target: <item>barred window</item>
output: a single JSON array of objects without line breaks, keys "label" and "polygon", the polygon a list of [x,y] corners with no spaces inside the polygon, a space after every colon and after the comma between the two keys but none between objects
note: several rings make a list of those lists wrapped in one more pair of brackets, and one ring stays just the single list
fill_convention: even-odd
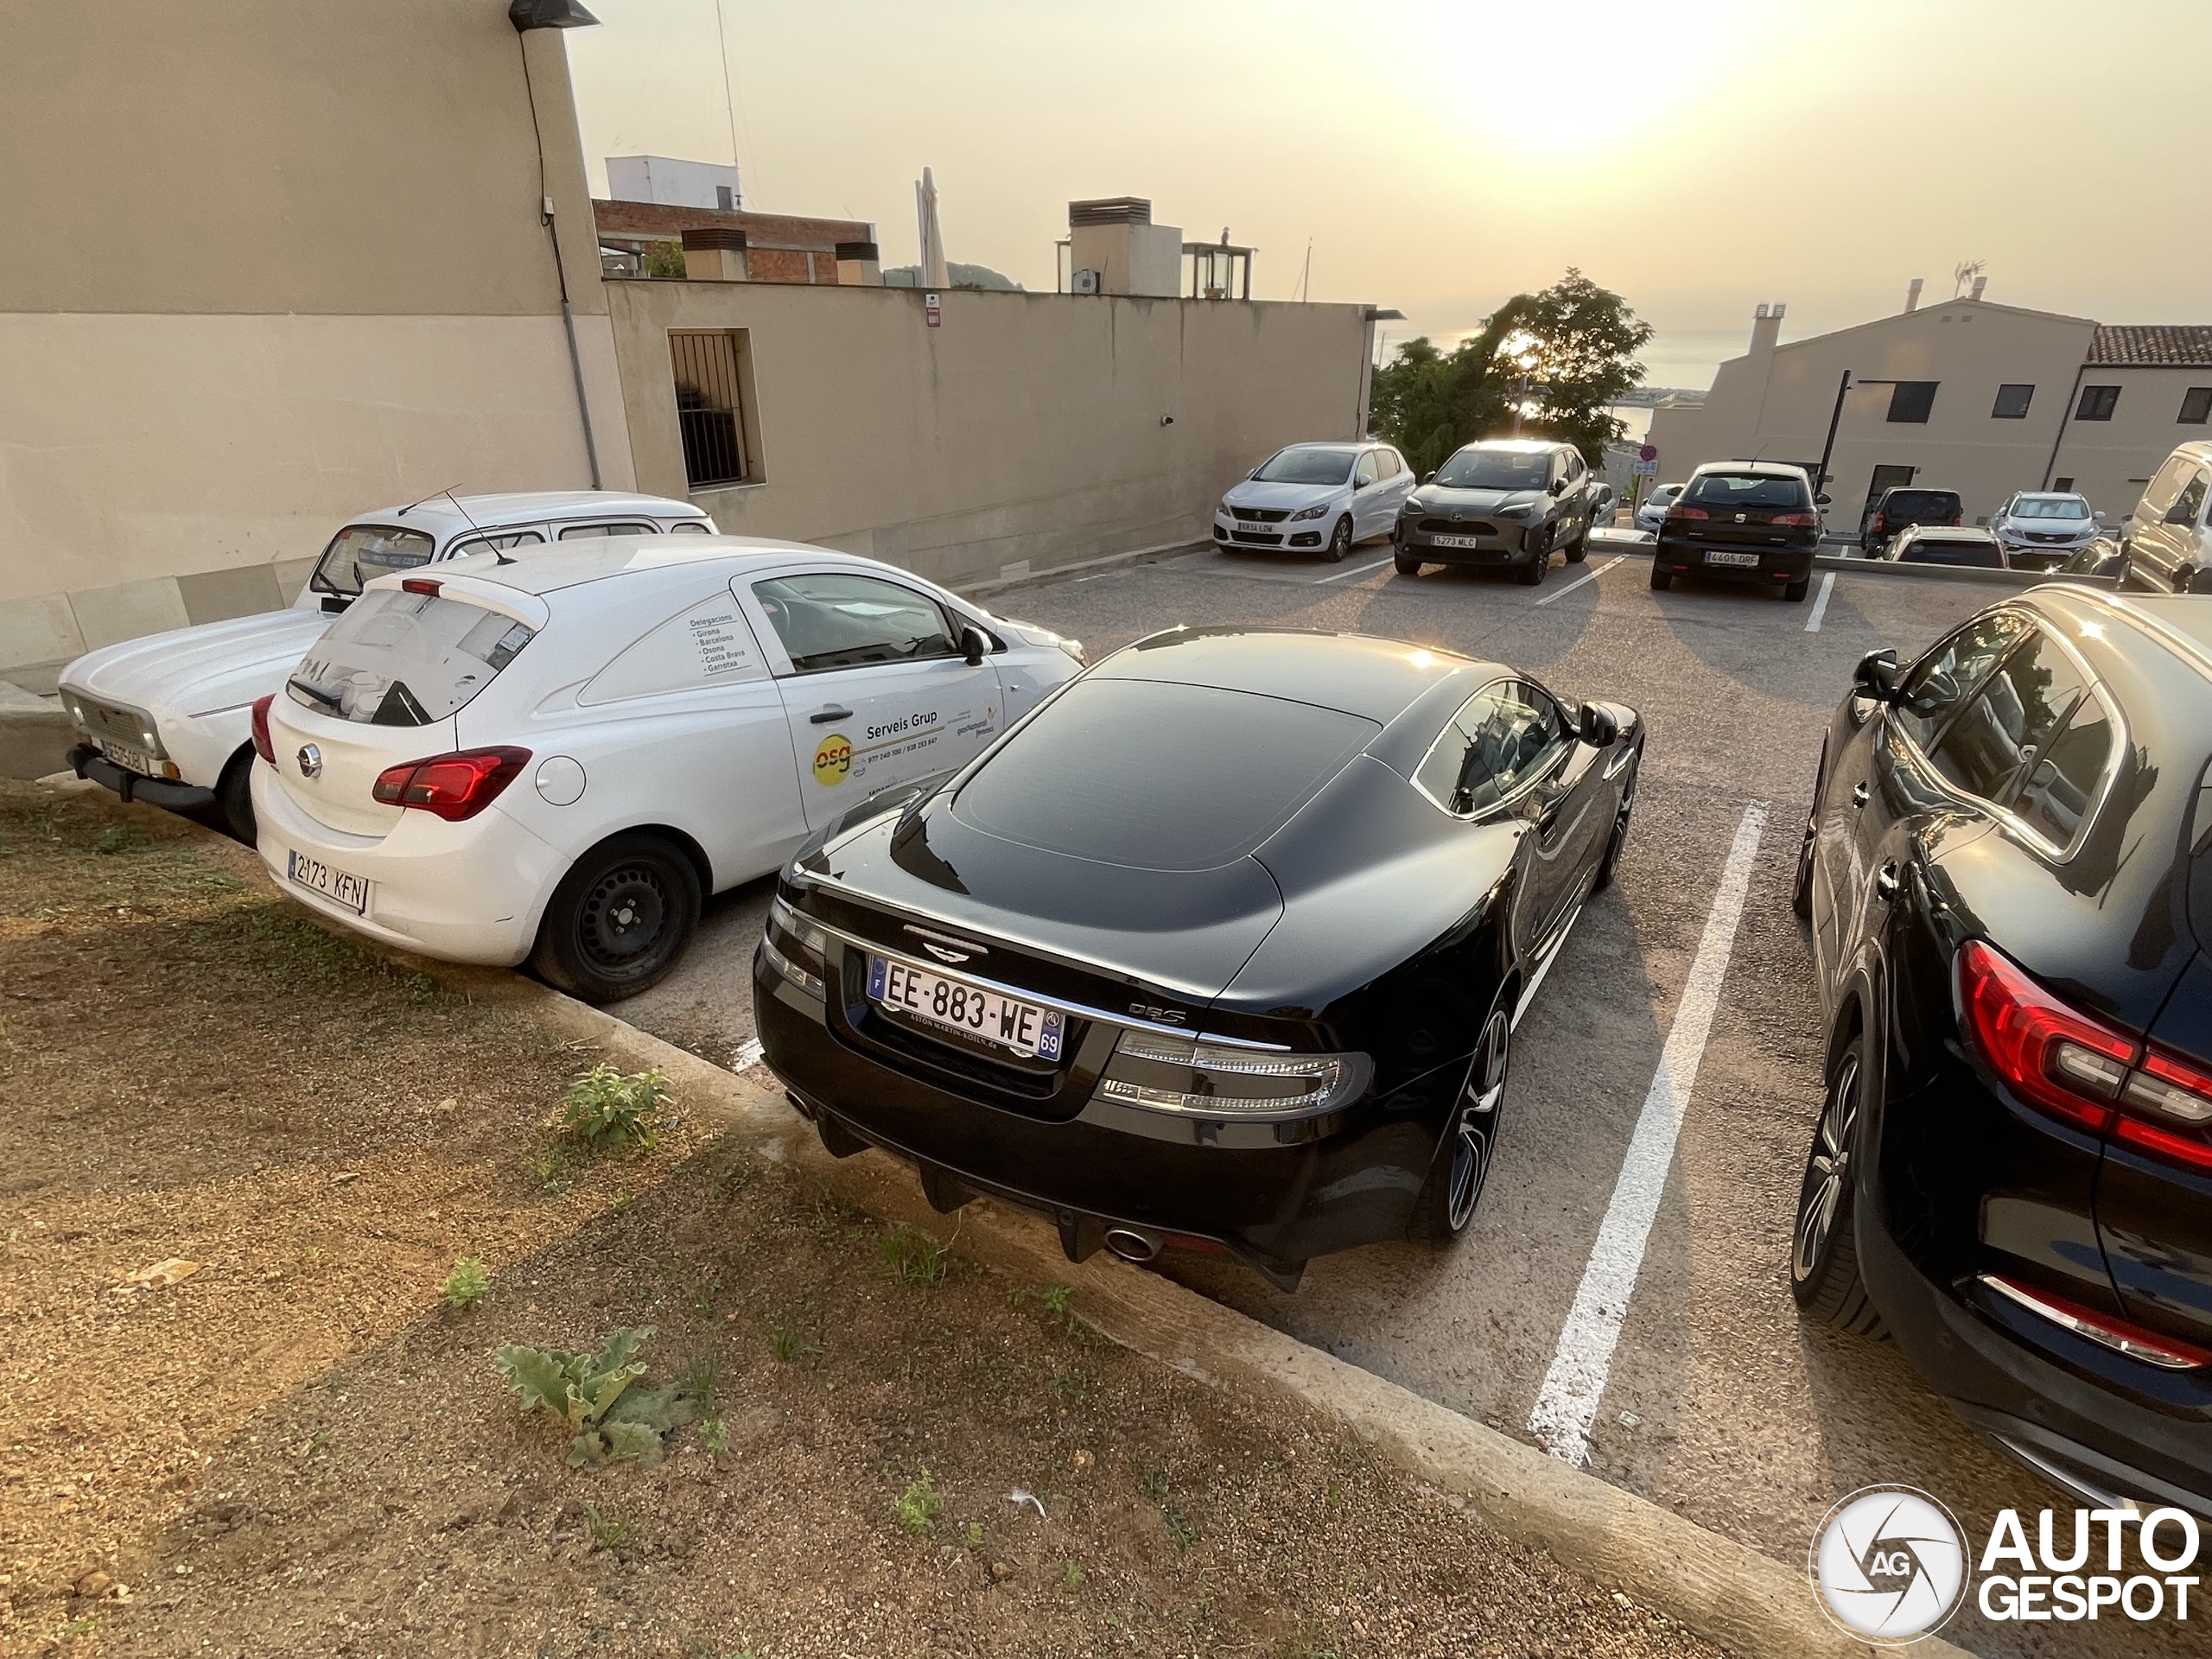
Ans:
[{"label": "barred window", "polygon": [[760,469],[748,442],[750,365],[747,331],[671,331],[670,337],[675,393],[688,486],[694,490],[755,481]]}]

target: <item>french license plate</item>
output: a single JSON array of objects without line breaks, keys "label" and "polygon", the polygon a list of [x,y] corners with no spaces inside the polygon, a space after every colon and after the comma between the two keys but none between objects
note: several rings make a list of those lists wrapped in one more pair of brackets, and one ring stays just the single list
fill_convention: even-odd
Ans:
[{"label": "french license plate", "polygon": [[335,869],[321,861],[304,856],[297,851],[288,849],[287,876],[291,881],[326,897],[359,914],[365,914],[370,883],[364,878]]},{"label": "french license plate", "polygon": [[1473,550],[1482,547],[1482,538],[1470,536],[1449,535],[1434,535],[1430,539],[1432,545],[1441,548]]},{"label": "french license plate", "polygon": [[158,778],[161,774],[161,768],[149,752],[104,737],[100,741],[102,751],[105,757],[116,765],[144,776]]},{"label": "french license plate", "polygon": [[1713,550],[1707,550],[1704,556],[1705,563],[1710,565],[1749,568],[1757,568],[1761,561],[1758,553]]},{"label": "french license plate", "polygon": [[1028,1004],[897,961],[870,955],[868,995],[880,1005],[929,1022],[956,1029],[1028,1057],[1058,1062],[1061,1056],[1065,1020],[1059,1011]]}]

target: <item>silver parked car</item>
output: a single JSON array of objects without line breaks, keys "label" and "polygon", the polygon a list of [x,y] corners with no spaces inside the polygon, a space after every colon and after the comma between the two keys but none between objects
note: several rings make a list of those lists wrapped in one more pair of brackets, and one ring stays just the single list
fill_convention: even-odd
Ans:
[{"label": "silver parked car", "polygon": [[1389,533],[1402,504],[1414,486],[1413,474],[1397,449],[1376,442],[1306,442],[1281,448],[1226,493],[1216,509],[1212,537],[1219,547],[1319,551],[1331,563],[1341,561],[1356,543]]},{"label": "silver parked car", "polygon": [[1656,534],[1665,518],[1668,509],[1685,487],[1684,482],[1662,484],[1637,507],[1635,516],[1635,528]]},{"label": "silver parked car", "polygon": [[2016,492],[1989,520],[1988,527],[2004,550],[2012,569],[2046,570],[2060,568],[2098,535],[2104,514],[2093,512],[2085,498],[2076,493]]},{"label": "silver parked car", "polygon": [[2122,586],[2131,582],[2166,593],[2212,594],[2212,442],[2195,441],[2178,446],[2153,475],[2125,530]]}]

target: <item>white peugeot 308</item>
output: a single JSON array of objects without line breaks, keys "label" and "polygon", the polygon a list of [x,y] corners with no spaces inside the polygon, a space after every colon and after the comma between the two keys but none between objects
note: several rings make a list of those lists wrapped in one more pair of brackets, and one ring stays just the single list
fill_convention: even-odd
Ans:
[{"label": "white peugeot 308", "polygon": [[300,901],[380,939],[446,960],[532,967],[553,984],[595,1001],[630,995],[662,978],[686,947],[703,896],[773,871],[813,832],[876,791],[963,764],[1081,667],[1080,646],[1046,630],[1002,620],[902,569],[817,548],[735,537],[616,538],[550,548],[518,562],[497,552],[374,581],[312,648],[281,690],[255,705],[253,793],[262,858]]}]

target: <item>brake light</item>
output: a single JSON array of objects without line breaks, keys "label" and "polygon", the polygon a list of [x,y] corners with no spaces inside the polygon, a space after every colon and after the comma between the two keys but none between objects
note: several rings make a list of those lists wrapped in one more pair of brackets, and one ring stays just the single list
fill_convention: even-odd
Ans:
[{"label": "brake light", "polygon": [[1962,524],[1962,514],[1955,514],[1947,523],[1952,526],[1957,526]]},{"label": "brake light", "polygon": [[1885,514],[1878,513],[1875,516],[1872,524],[1873,531],[1880,531],[1887,529]]},{"label": "brake light", "polygon": [[1815,514],[1809,512],[1793,512],[1776,515],[1770,521],[1772,525],[1779,527],[1788,526],[1804,527],[1815,525],[1818,521]]},{"label": "brake light", "polygon": [[2107,1131],[2114,1116],[2113,1104],[2139,1052],[2134,1040],[2068,1007],[1987,944],[1970,940],[1958,954],[1958,992],[1965,1026],[1982,1058],[2008,1087],[2025,1102],[2094,1134]]},{"label": "brake light", "polygon": [[1707,511],[1693,506],[1676,505],[1669,507],[1667,515],[1671,519],[1705,521],[1710,519],[1711,514]]},{"label": "brake light", "polygon": [[401,584],[402,591],[409,594],[434,597],[438,595],[442,589],[442,582],[434,579],[410,577],[403,579]]},{"label": "brake light", "polygon": [[479,813],[507,787],[532,758],[528,749],[502,746],[440,755],[388,768],[377,778],[372,793],[379,803],[428,810],[449,822],[465,821]]},{"label": "brake light", "polygon": [[274,698],[273,694],[262,696],[252,703],[251,716],[251,740],[259,758],[273,765],[276,761],[269,724],[269,715]]},{"label": "brake light", "polygon": [[2212,1353],[2139,1325],[1993,1273],[1980,1274],[1980,1282],[2037,1315],[2103,1346],[2164,1370],[2177,1370],[2199,1369],[2212,1362]]},{"label": "brake light", "polygon": [[2212,1075],[2152,1049],[2143,1056],[2139,1067],[2127,1080],[2120,1096],[2121,1116],[2114,1128],[2115,1138],[2125,1144],[2202,1169],[2212,1169],[2212,1141],[2204,1137],[2212,1125]]}]

